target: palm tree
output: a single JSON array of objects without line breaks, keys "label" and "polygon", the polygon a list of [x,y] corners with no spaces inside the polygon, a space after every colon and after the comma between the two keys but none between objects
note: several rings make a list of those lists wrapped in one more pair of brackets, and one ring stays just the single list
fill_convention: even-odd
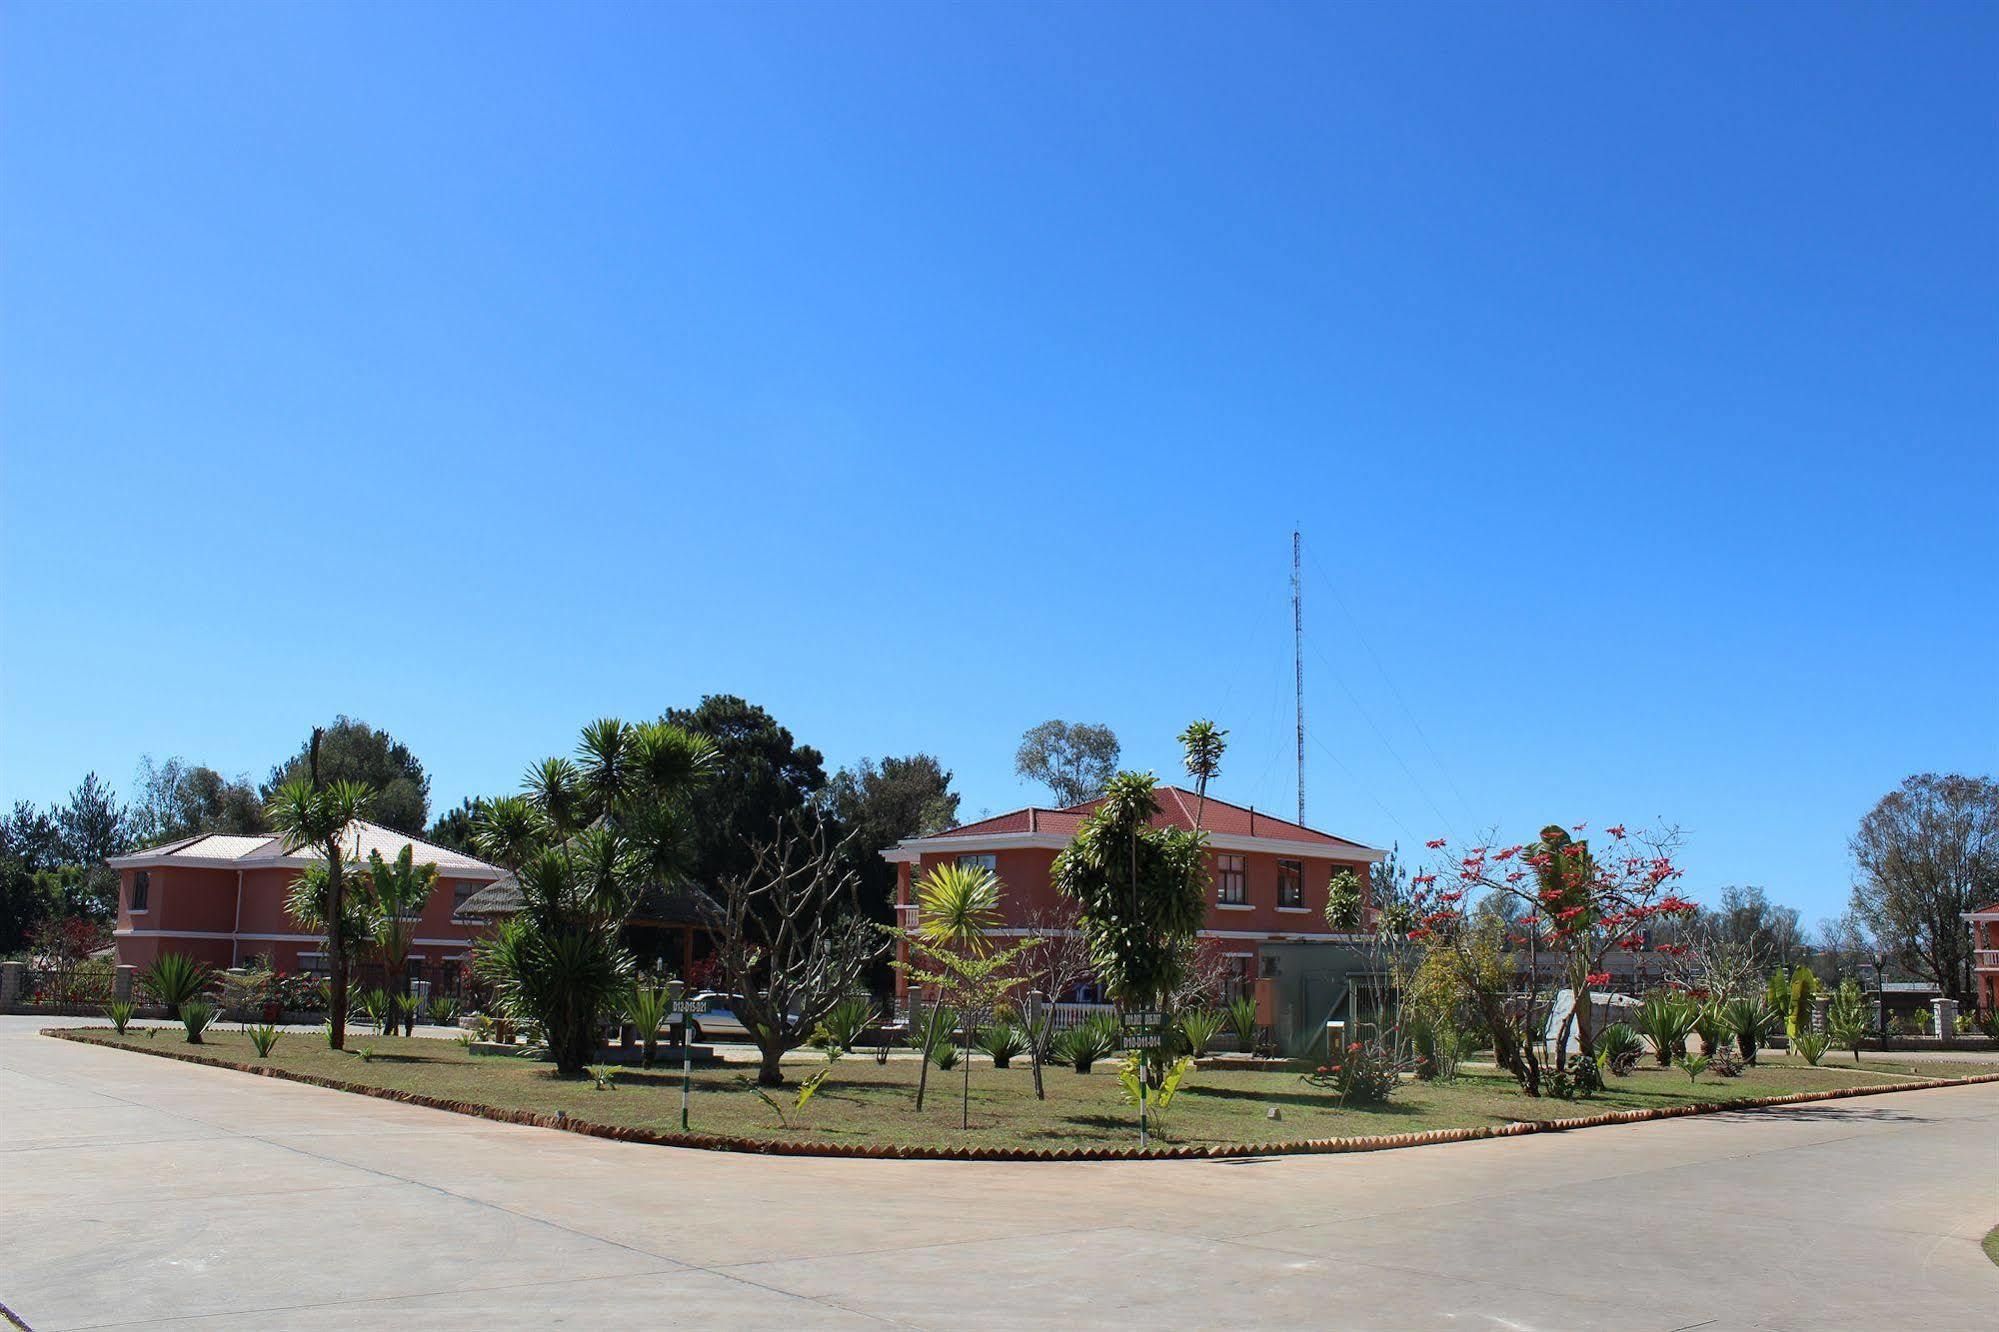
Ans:
[{"label": "palm tree", "polygon": [[284,782],[267,804],[266,815],[288,853],[309,846],[318,848],[323,859],[323,915],[330,975],[329,1046],[343,1050],[347,1009],[347,926],[350,922],[343,875],[343,837],[349,827],[364,815],[375,794],[368,784],[346,779],[323,785],[319,778],[318,754],[323,728],[314,728],[309,747],[308,776]]},{"label": "palm tree", "polygon": [[1191,723],[1178,737],[1183,746],[1185,769],[1196,782],[1197,803],[1196,830],[1202,828],[1205,806],[1205,792],[1208,782],[1219,773],[1221,758],[1225,750],[1227,731],[1217,728],[1211,720],[1201,719]]},{"label": "palm tree", "polygon": [[523,905],[479,948],[475,963],[515,1021],[539,1023],[561,1076],[579,1077],[594,1054],[598,1014],[617,1007],[630,988],[634,964],[617,937],[639,896],[649,884],[680,881],[692,863],[694,836],[686,799],[711,773],[716,758],[712,742],[659,722],[635,726],[607,718],[585,728],[578,748],[580,762],[551,757],[528,770],[525,795],[492,800],[475,826],[474,841],[481,854],[513,872]]},{"label": "palm tree", "polygon": [[[915,939],[932,950],[959,952],[977,957],[989,951],[988,931],[1000,926],[999,881],[991,868],[951,862],[932,866],[914,888],[918,905]],[[923,1034],[923,1048],[927,1051],[938,1034],[933,1027],[948,1010],[943,1001],[950,996],[940,995],[926,1015],[932,1028]],[[926,1092],[929,1058],[921,1060],[916,1108],[920,1113]]]},{"label": "palm tree", "polygon": [[[415,864],[412,846],[406,845],[394,861],[385,860],[378,851],[371,852],[365,875],[368,888],[368,931],[385,974],[385,986],[391,995],[408,994],[407,964],[418,921],[438,882],[435,864]],[[414,1023],[414,1008],[404,1012],[405,1034]]]}]

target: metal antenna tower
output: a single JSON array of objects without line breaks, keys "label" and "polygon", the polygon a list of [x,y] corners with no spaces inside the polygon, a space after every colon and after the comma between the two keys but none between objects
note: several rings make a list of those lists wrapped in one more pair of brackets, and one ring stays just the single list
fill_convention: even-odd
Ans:
[{"label": "metal antenna tower", "polygon": [[1299,824],[1305,824],[1305,723],[1303,687],[1301,541],[1300,531],[1294,526],[1292,546],[1293,566],[1291,580],[1294,626],[1294,661],[1296,724],[1297,797],[1297,816]]}]

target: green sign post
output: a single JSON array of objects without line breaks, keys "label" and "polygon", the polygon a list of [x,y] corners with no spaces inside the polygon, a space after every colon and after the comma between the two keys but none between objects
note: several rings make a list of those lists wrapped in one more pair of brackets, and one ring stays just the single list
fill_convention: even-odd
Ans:
[{"label": "green sign post", "polygon": [[[1121,1023],[1124,1042],[1127,1048],[1141,1052],[1160,1048],[1164,1045],[1165,1015],[1160,1011],[1142,1010],[1122,1014]],[[1141,1053],[1138,1081],[1140,1144],[1142,1151],[1148,1146],[1145,1060]]]},{"label": "green sign post", "polygon": [[691,1082],[691,1039],[687,1017],[707,1012],[708,1003],[704,1000],[685,997],[676,991],[670,1001],[668,1013],[680,1019],[680,1039],[683,1056],[683,1077],[680,1120],[683,1133],[689,1129],[689,1109]]}]

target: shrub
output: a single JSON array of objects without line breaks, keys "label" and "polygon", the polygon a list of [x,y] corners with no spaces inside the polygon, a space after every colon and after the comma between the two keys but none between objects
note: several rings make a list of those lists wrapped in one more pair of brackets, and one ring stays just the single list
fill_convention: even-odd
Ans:
[{"label": "shrub", "polygon": [[399,993],[391,996],[391,1033],[396,1026],[400,1026],[406,1036],[412,1034],[420,1006],[415,994]]},{"label": "shrub", "polygon": [[1027,1052],[1029,1048],[1028,1036],[1018,1025],[1002,1020],[984,1029],[979,1034],[978,1047],[991,1057],[995,1068],[1006,1069],[1013,1058]]},{"label": "shrub", "polygon": [[1189,1054],[1197,1058],[1205,1056],[1227,1022],[1222,1013],[1206,1008],[1191,1008],[1182,1011],[1177,1018],[1178,1030]]},{"label": "shrub", "polygon": [[179,1014],[186,1031],[186,1043],[203,1044],[202,1035],[213,1020],[216,1012],[215,1006],[202,1000],[190,999],[179,1004]]},{"label": "shrub", "polygon": [[455,1024],[458,1011],[458,1002],[449,996],[436,996],[429,999],[429,1017],[432,1024],[449,1026]]},{"label": "shrub", "polygon": [[1125,1104],[1138,1107],[1142,1093],[1146,1105],[1154,1114],[1162,1117],[1173,1105],[1178,1089],[1194,1062],[1192,1055],[1182,1055],[1166,1067],[1157,1085],[1141,1092],[1146,1055],[1135,1052],[1120,1061],[1118,1079]]},{"label": "shrub", "polygon": [[280,1029],[273,1024],[266,1023],[245,1028],[260,1060],[267,1058],[281,1035]]},{"label": "shrub", "polygon": [[1857,982],[1849,977],[1835,992],[1828,1007],[1827,1022],[1829,1034],[1838,1045],[1851,1050],[1855,1063],[1859,1062],[1861,1047],[1869,1032],[1869,1016],[1862,993]]},{"label": "shrub", "polygon": [[1597,1035],[1595,1044],[1598,1057],[1607,1071],[1619,1077],[1628,1076],[1633,1072],[1643,1051],[1643,1042],[1638,1033],[1628,1025],[1620,1022],[1608,1024]]},{"label": "shrub", "polygon": [[394,1006],[390,995],[378,986],[362,990],[354,996],[353,1005],[381,1034],[389,1034],[394,1018]]},{"label": "shrub", "polygon": [[118,1034],[123,1035],[136,1010],[135,1005],[127,1001],[116,1001],[106,1006],[105,1013]]},{"label": "shrub", "polygon": [[1983,1035],[1999,1041],[1999,1007],[1979,1015],[1977,1022],[1977,1028]]},{"label": "shrub", "polygon": [[1340,1104],[1371,1104],[1387,1102],[1400,1084],[1400,1069],[1391,1052],[1379,1043],[1372,1041],[1355,1041],[1336,1053],[1332,1061],[1303,1077],[1310,1084],[1332,1091]]},{"label": "shrub", "polygon": [[1719,1077],[1732,1078],[1741,1076],[1745,1069],[1732,1042],[1724,1041],[1708,1058],[1708,1071]]},{"label": "shrub", "polygon": [[1586,1099],[1601,1091],[1604,1086],[1601,1061],[1578,1052],[1569,1057],[1551,1076],[1548,1084],[1550,1095],[1558,1099]]},{"label": "shrub", "polygon": [[1444,1024],[1432,1027],[1429,1032],[1426,1051],[1419,1054],[1418,1076],[1424,1079],[1453,1084],[1457,1079],[1462,1058],[1471,1047],[1468,1037],[1453,1025]]},{"label": "shrub", "polygon": [[961,1056],[958,1047],[949,1040],[945,1039],[936,1043],[929,1052],[929,1057],[934,1066],[941,1071],[949,1071],[956,1068]]},{"label": "shrub", "polygon": [[624,997],[621,1007],[624,1018],[635,1028],[642,1045],[642,1067],[651,1068],[655,1062],[659,1030],[669,1017],[670,995],[664,988],[639,982]]},{"label": "shrub", "polygon": [[1701,1074],[1707,1070],[1711,1059],[1705,1055],[1690,1055],[1683,1058],[1683,1067],[1689,1078],[1690,1084],[1697,1081]]},{"label": "shrub", "polygon": [[208,982],[209,973],[207,968],[188,955],[176,953],[165,953],[156,958],[141,977],[142,987],[167,1009],[170,1017],[179,1019],[182,1005],[197,998]]},{"label": "shrub", "polygon": [[1660,992],[1647,997],[1636,1014],[1638,1027],[1652,1043],[1659,1066],[1670,1066],[1676,1054],[1683,1054],[1686,1037],[1693,1031],[1698,1016],[1696,1006],[1684,996],[1673,992]]},{"label": "shrub", "polygon": [[1711,1058],[1722,1045],[1731,1041],[1732,1035],[1724,1012],[1725,1001],[1716,999],[1697,1004],[1693,1031],[1700,1037],[1703,1052]]},{"label": "shrub", "polygon": [[1804,1058],[1809,1066],[1817,1067],[1830,1045],[1829,1037],[1823,1033],[1807,1030],[1798,1033],[1792,1040],[1793,1049]]},{"label": "shrub", "polygon": [[594,1091],[614,1090],[617,1070],[614,1066],[605,1065],[586,1066],[585,1072],[592,1081]]}]

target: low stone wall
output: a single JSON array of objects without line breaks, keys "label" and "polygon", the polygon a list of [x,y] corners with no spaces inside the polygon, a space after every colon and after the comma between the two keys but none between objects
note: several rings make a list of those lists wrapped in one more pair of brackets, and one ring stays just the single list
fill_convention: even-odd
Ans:
[{"label": "low stone wall", "polygon": [[[1999,1081],[1999,1072],[1955,1079],[1929,1079],[1754,1098],[1618,1111],[1554,1121],[1517,1121],[1501,1125],[1264,1144],[1226,1144],[1139,1149],[1135,1147],[1070,1148],[1041,1150],[981,1147],[951,1148],[770,1141],[729,1136],[668,1132],[585,1121],[560,1112],[550,1115],[358,1084],[179,1050],[115,1045],[120,1051],[195,1063],[507,1123],[549,1128],[619,1141],[754,1154],[849,1158],[1011,1162],[1211,1159],[1366,1152],[1583,1129],[1723,1112],[1791,1105]],[[87,1028],[47,1028],[42,1035],[90,1044]]]}]

